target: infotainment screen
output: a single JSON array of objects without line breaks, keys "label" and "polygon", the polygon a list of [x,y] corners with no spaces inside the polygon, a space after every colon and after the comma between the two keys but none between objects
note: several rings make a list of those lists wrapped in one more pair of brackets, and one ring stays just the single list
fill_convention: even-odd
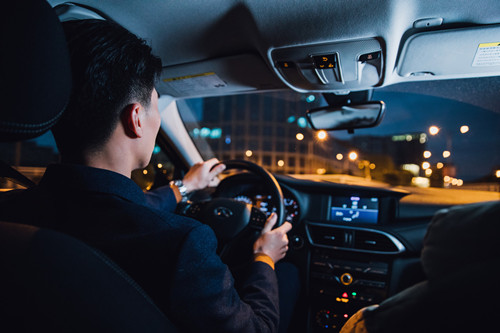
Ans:
[{"label": "infotainment screen", "polygon": [[374,197],[370,198],[365,198],[357,196],[351,196],[347,197],[333,197],[332,201],[331,214],[330,220],[334,222],[363,223],[367,223],[376,224],[378,220],[379,204],[379,199]]}]

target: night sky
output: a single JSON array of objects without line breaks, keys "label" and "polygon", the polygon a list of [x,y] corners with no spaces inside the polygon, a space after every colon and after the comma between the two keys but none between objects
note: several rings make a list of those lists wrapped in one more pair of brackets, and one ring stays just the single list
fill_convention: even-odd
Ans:
[{"label": "night sky", "polygon": [[[386,114],[379,127],[357,130],[354,135],[378,135],[401,134],[417,132],[428,133],[427,148],[434,155],[428,160],[432,163],[447,161],[442,156],[442,151],[446,149],[448,136],[452,155],[448,160],[454,163],[457,168],[457,178],[465,180],[473,180],[490,174],[494,168],[500,167],[500,113],[491,111],[472,105],[444,98],[408,93],[375,91],[372,100],[383,100],[386,104]],[[428,129],[432,124],[442,128],[436,136],[429,136]],[[345,131],[331,133],[336,137],[347,140],[350,136]],[[468,133],[462,135],[459,128],[463,125],[468,125],[470,129]]]}]

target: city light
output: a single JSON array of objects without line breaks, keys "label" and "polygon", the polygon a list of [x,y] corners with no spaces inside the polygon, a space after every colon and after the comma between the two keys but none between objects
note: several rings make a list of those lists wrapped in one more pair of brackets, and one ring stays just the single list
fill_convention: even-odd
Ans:
[{"label": "city light", "polygon": [[430,126],[429,128],[429,132],[431,135],[435,135],[439,133],[440,130],[439,127],[432,125],[434,126]]},{"label": "city light", "polygon": [[301,133],[297,133],[296,135],[296,139],[300,141],[302,141],[304,139],[304,135]]},{"label": "city light", "polygon": [[250,150],[247,150],[245,153],[245,154],[247,157],[251,157],[253,154],[254,153]]},{"label": "city light", "polygon": [[428,177],[432,175],[432,170],[430,169],[426,169],[425,171],[425,175]]},{"label": "city light", "polygon": [[449,185],[450,184],[454,186],[463,186],[464,182],[462,179],[459,179],[448,176],[445,176],[443,179],[445,183]]},{"label": "city light", "polygon": [[445,150],[444,152],[443,150],[443,155],[442,153],[443,158],[447,158],[450,157],[451,154],[450,151]]},{"label": "city light", "polygon": [[148,174],[148,170],[144,169],[143,172],[144,175],[147,175]]},{"label": "city light", "polygon": [[324,168],[318,168],[316,171],[318,175],[322,175],[326,173],[326,169]]},{"label": "city light", "polygon": [[463,134],[467,133],[469,131],[469,127],[466,125],[464,125],[460,127],[460,132]]},{"label": "city light", "polygon": [[423,154],[424,158],[430,158],[432,154],[430,151],[424,151]]},{"label": "city light", "polygon": [[430,163],[428,162],[423,162],[422,164],[422,168],[425,170],[430,168]]},{"label": "city light", "polygon": [[496,170],[495,173],[496,178],[500,178],[500,170]]},{"label": "city light", "polygon": [[308,97],[307,95],[306,101],[309,103],[314,102],[316,98],[315,97],[314,95],[309,95]]},{"label": "city light", "polygon": [[420,166],[416,164],[404,164],[400,167],[404,170],[408,171],[413,175],[416,177],[418,177],[420,170]]},{"label": "city light", "polygon": [[204,127],[200,129],[198,128],[194,128],[192,134],[193,137],[196,138],[200,137],[204,138],[217,139],[221,138],[222,134],[222,129],[220,128],[212,128]]},{"label": "city light", "polygon": [[412,185],[423,188],[427,188],[430,187],[430,179],[425,177],[413,177],[412,180]]},{"label": "city light", "polygon": [[436,165],[437,169],[442,169],[444,166],[444,164],[440,162],[439,161]]},{"label": "city light", "polygon": [[337,160],[339,160],[339,161],[343,159],[343,155],[340,153],[339,152],[336,156]]},{"label": "city light", "polygon": [[358,158],[358,154],[356,152],[352,151],[353,152],[350,152],[348,156],[351,161],[353,161],[357,159]]},{"label": "city light", "polygon": [[427,139],[427,135],[425,133],[421,133],[419,138],[419,142],[422,144],[426,143]]},{"label": "city light", "polygon": [[307,126],[307,120],[303,117],[301,117],[297,119],[297,125],[301,128],[306,128]]},{"label": "city light", "polygon": [[369,166],[370,169],[373,170],[377,167],[376,166],[374,163],[370,163]]},{"label": "city light", "polygon": [[317,138],[320,140],[325,140],[327,137],[327,132],[323,130],[321,130],[317,132]]},{"label": "city light", "polygon": [[277,164],[279,167],[283,167],[285,163],[283,160],[279,160],[278,159]]},{"label": "city light", "polygon": [[163,168],[163,165],[160,163],[158,163],[157,166],[159,169]]}]

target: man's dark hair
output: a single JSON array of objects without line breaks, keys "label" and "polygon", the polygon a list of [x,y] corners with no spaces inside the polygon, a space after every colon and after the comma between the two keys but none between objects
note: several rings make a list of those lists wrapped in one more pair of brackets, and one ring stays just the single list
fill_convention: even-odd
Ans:
[{"label": "man's dark hair", "polygon": [[107,141],[115,128],[125,107],[131,103],[138,102],[148,108],[155,82],[161,73],[161,60],[152,54],[151,47],[144,41],[117,24],[109,21],[99,20],[76,20],[64,22],[63,26],[69,49],[73,80],[72,94],[65,112],[53,130],[54,137],[63,159],[79,158],[84,151],[92,151],[101,146]]}]

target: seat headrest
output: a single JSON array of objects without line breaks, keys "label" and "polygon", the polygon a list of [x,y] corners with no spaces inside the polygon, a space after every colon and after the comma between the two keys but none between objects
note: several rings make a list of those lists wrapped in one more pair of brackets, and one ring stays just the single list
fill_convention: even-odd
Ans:
[{"label": "seat headrest", "polygon": [[421,258],[424,271],[430,281],[442,278],[473,266],[490,265],[497,265],[500,249],[497,245],[497,236],[500,232],[499,218],[500,214],[500,200],[454,207],[436,212],[425,237]]},{"label": "seat headrest", "polygon": [[16,141],[32,138],[42,134],[49,129],[57,120],[67,104],[71,91],[71,75],[69,57],[63,30],[54,11],[45,0],[28,0],[26,1],[14,1],[6,8],[0,24],[2,33],[1,38],[2,52],[0,52],[0,91],[2,104],[2,109],[0,121],[0,141]]}]

